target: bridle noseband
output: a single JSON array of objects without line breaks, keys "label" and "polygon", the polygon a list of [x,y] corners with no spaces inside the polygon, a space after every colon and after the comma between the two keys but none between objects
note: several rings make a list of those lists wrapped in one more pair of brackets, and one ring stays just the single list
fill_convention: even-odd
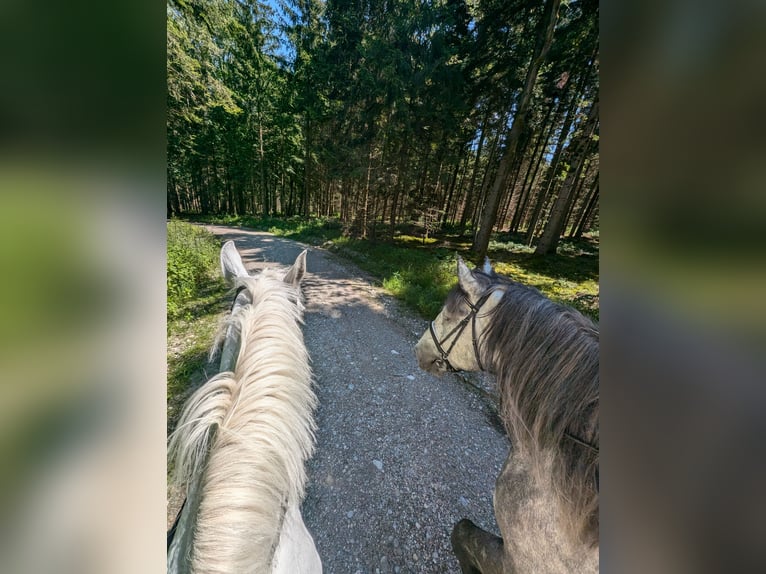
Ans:
[{"label": "bridle noseband", "polygon": [[[464,295],[462,297],[470,308],[469,314],[464,317],[440,342],[434,328],[434,320],[429,324],[429,330],[436,347],[440,355],[440,359],[450,372],[456,372],[459,370],[452,366],[448,359],[448,357],[470,321],[472,325],[472,341],[476,360],[481,371],[485,371],[479,353],[476,325],[476,319],[479,311],[493,293],[499,290],[504,291],[503,289],[491,288],[477,300],[476,304],[472,304],[468,298]],[[446,352],[443,346],[454,334],[454,338]]]}]

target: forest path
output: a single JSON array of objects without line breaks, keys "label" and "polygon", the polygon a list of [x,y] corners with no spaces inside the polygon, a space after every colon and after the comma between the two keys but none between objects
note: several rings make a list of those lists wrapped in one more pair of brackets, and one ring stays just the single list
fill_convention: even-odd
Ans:
[{"label": "forest path", "polygon": [[[428,325],[380,289],[362,271],[325,250],[309,247],[306,273],[302,285],[306,301],[304,337],[311,356],[318,397],[316,451],[308,466],[309,483],[302,509],[304,518],[322,559],[325,574],[393,572],[434,573],[460,573],[448,538],[454,524],[464,517],[497,534],[492,507],[493,484],[509,451],[509,442],[498,426],[487,398],[451,374],[440,379],[419,370],[413,347]],[[289,265],[306,245],[265,233],[219,226],[206,226],[222,240],[233,239],[250,273],[274,264]]]}]

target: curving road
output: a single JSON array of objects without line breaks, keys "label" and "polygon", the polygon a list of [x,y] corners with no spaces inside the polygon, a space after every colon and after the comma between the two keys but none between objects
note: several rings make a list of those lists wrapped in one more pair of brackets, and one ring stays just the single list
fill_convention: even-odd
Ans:
[{"label": "curving road", "polygon": [[[307,259],[308,272],[302,284],[306,299],[305,338],[312,360],[318,397],[316,451],[308,466],[309,482],[303,508],[304,521],[314,537],[326,574],[357,573],[460,573],[450,547],[449,534],[454,523],[467,516],[482,527],[498,533],[492,510],[493,483],[509,451],[509,442],[499,427],[487,398],[456,376],[434,377],[418,369],[413,347],[428,325],[377,288],[363,272],[325,250],[310,247]],[[222,240],[233,239],[250,272],[273,264],[290,265],[305,245],[264,233],[218,226],[206,226]]]}]

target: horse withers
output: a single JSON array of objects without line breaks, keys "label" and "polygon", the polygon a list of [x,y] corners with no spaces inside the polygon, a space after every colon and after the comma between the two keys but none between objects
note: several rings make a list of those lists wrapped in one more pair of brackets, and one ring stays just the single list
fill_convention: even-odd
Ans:
[{"label": "horse withers", "polygon": [[458,284],[448,295],[445,305],[414,348],[421,368],[438,376],[449,371],[486,371],[495,375],[500,399],[499,412],[513,447],[496,482],[494,500],[495,516],[503,538],[484,531],[465,518],[452,529],[451,541],[463,573],[578,573],[598,572],[599,560],[598,478],[599,458],[599,339],[598,326],[575,310],[552,302],[538,291],[495,273],[487,258],[482,268],[471,271],[458,256],[457,270]]},{"label": "horse withers", "polygon": [[213,345],[212,356],[220,349],[220,372],[200,387],[188,400],[169,443],[168,461],[174,466],[173,481],[186,491],[186,499],[168,536],[168,573],[289,574],[321,574],[321,560],[299,511],[306,484],[305,462],[313,453],[315,424],[313,416],[317,401],[312,386],[312,375],[301,329],[303,305],[300,282],[305,273],[306,251],[300,253],[287,273],[268,268],[250,277],[232,241],[228,241],[221,249],[221,264],[224,277],[237,288],[232,308]]}]

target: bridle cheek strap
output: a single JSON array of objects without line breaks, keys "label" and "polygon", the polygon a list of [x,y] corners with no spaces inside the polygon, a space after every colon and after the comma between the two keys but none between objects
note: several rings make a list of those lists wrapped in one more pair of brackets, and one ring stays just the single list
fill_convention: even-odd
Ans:
[{"label": "bridle cheek strap", "polygon": [[[476,324],[477,315],[481,308],[488,299],[497,289],[491,289],[480,298],[475,305],[465,299],[471,310],[468,315],[461,320],[440,342],[434,328],[433,320],[428,327],[433,340],[440,355],[440,359],[452,373],[459,371],[453,367],[447,358],[470,321],[472,326],[472,340],[475,357],[480,370],[484,370],[479,351]],[[443,346],[454,334],[454,338],[448,349],[445,352]]]},{"label": "bridle cheek strap", "polygon": [[478,313],[478,309],[475,310],[477,311],[473,313],[472,320],[472,339],[474,350],[475,358],[481,372],[485,370],[481,361],[481,357],[479,352],[478,343],[477,331],[476,326],[476,321]]},{"label": "bridle cheek strap", "polygon": [[[429,325],[429,329],[433,340],[440,354],[440,358],[451,372],[458,372],[451,364],[448,359],[449,355],[462,334],[463,331],[467,325],[470,315],[460,321],[457,326],[450,331],[440,343],[434,329],[434,322],[432,321]],[[444,351],[443,344],[446,343],[454,334],[455,336],[448,350]]]}]

